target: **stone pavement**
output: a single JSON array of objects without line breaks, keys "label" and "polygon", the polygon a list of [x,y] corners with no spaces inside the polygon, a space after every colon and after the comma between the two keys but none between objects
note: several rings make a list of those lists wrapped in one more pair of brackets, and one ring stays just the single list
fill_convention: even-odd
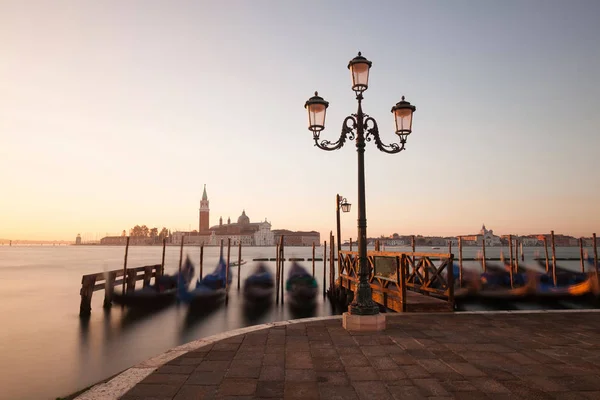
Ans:
[{"label": "stone pavement", "polygon": [[235,336],[187,353],[160,367],[123,396],[123,400],[156,399],[241,399],[262,398],[285,399],[521,399],[600,399],[600,312],[562,312],[558,313],[428,314],[392,314],[387,321],[387,330],[379,333],[350,333],[344,330],[339,319],[280,326]]}]

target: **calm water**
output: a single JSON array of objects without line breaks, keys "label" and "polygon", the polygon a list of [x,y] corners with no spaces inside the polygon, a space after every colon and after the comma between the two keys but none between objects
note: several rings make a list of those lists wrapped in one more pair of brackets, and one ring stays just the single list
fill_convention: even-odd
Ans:
[{"label": "calm water", "polygon": [[[81,275],[122,268],[125,247],[101,246],[4,246],[0,247],[0,399],[51,399],[71,393],[104,379],[177,345],[221,332],[250,325],[301,317],[330,315],[336,312],[319,296],[319,303],[313,314],[300,316],[292,314],[287,306],[273,306],[257,317],[244,314],[241,299],[236,291],[237,267],[233,267],[233,286],[228,304],[201,318],[190,318],[184,305],[174,305],[155,313],[143,315],[133,313],[115,306],[107,313],[102,309],[103,291],[95,292],[92,303],[92,315],[88,322],[81,322],[79,314]],[[129,247],[128,266],[133,267],[160,263],[162,249],[158,247]],[[249,262],[241,267],[241,281],[254,269],[253,258],[275,256],[275,248],[243,248],[242,257]],[[164,273],[176,273],[179,257],[179,247],[167,247]],[[218,260],[218,248],[205,248],[204,261],[205,271],[212,271]],[[312,257],[312,248],[286,248],[286,257]],[[558,248],[558,257],[579,257],[578,248]],[[199,247],[184,248],[184,255],[189,254],[197,268],[199,257]],[[316,262],[316,274],[322,289],[323,262]],[[465,247],[463,257],[474,257],[478,249]],[[498,257],[500,248],[487,248],[487,257]],[[526,260],[531,260],[535,250],[544,248],[525,248]],[[580,268],[577,261],[559,263],[574,269]],[[237,248],[232,248],[231,261],[237,260]],[[405,251],[408,249],[387,247],[387,251]],[[322,248],[317,248],[316,257],[322,257]],[[473,262],[464,264],[468,268],[477,267]],[[416,251],[439,251],[426,247]],[[304,262],[305,267],[310,270],[312,262]]]}]

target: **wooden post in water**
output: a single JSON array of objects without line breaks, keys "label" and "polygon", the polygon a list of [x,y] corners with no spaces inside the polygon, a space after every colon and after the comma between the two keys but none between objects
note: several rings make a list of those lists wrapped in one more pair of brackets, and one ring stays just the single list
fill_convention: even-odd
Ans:
[{"label": "wooden post in water", "polygon": [[229,283],[230,263],[231,242],[231,238],[229,236],[228,241],[227,253],[226,272],[225,286],[226,292],[226,305],[228,301],[228,287]]},{"label": "wooden post in water", "polygon": [[114,272],[108,272],[107,275],[105,282],[105,296],[103,304],[104,309],[105,308],[110,308],[112,305],[112,300],[114,289],[114,284],[116,277],[116,273]]},{"label": "wooden post in water", "polygon": [[580,259],[581,271],[582,273],[585,272],[584,256],[583,245],[583,238],[579,238]]},{"label": "wooden post in water", "polygon": [[597,248],[596,233],[593,233],[593,240],[592,245],[593,243],[594,259],[594,271],[596,275],[597,279],[598,277],[599,272],[598,269],[598,253]]},{"label": "wooden post in water", "polygon": [[379,239],[376,239],[375,244],[375,249],[373,250],[377,251],[380,251],[380,243]]},{"label": "wooden post in water", "polygon": [[[412,253],[415,253],[415,245],[416,247],[415,235],[412,235],[411,238],[411,247]],[[413,270],[416,270],[415,260],[415,256],[413,254],[412,258],[412,262]],[[409,273],[410,275],[410,272]]]},{"label": "wooden post in water", "polygon": [[315,243],[313,240],[312,247],[312,275],[314,279],[315,273]]},{"label": "wooden post in water", "polygon": [[556,265],[555,240],[554,233],[552,229],[551,234],[551,239],[552,259],[552,274],[554,286],[557,286]]},{"label": "wooden post in water", "polygon": [[545,252],[545,265],[546,273],[550,272],[549,271],[549,261],[548,250],[547,239],[546,235],[544,235],[543,242],[544,242]]},{"label": "wooden post in water", "polygon": [[280,262],[279,257],[280,259],[280,254],[279,243],[276,243],[276,304],[279,304],[280,283]]},{"label": "wooden post in water", "polygon": [[519,244],[519,240],[517,239],[515,239],[515,243],[516,249],[515,248],[516,253],[515,262],[515,273],[518,273],[519,269],[519,259],[518,254]]},{"label": "wooden post in water", "polygon": [[335,253],[336,249],[335,242],[335,238],[332,233],[331,235],[330,256],[330,280],[329,284],[330,290],[330,295],[333,297],[335,269]]},{"label": "wooden post in water", "polygon": [[284,235],[281,235],[281,242],[280,247],[281,255],[280,259],[281,265],[281,277],[280,275],[281,283],[281,304],[284,304],[284,290],[285,286],[284,269],[285,256],[284,247]]},{"label": "wooden post in water", "polygon": [[126,242],[126,246],[124,259],[123,274],[122,292],[124,296],[126,290],[126,284],[127,268],[128,250],[130,239],[129,235],[128,237],[127,235]]},{"label": "wooden post in water", "polygon": [[[509,259],[510,269],[512,272],[513,268],[513,246],[512,235],[509,234]],[[512,286],[512,281],[511,284]]]},{"label": "wooden post in water", "polygon": [[484,273],[487,272],[486,263],[486,251],[485,238],[483,238],[482,241],[482,269]]},{"label": "wooden post in water", "polygon": [[326,295],[326,275],[327,255],[327,251],[326,253],[327,245],[327,241],[324,241],[323,250],[323,262],[324,260],[323,267],[323,297],[327,296]]},{"label": "wooden post in water", "polygon": [[[91,312],[91,301],[94,289],[96,279],[95,275],[91,276],[84,276],[82,279],[82,287],[80,290],[81,301],[80,304],[80,311],[79,315],[83,317],[89,316]],[[123,287],[123,293],[125,293],[125,289]]]},{"label": "wooden post in water", "polygon": [[463,288],[462,287],[463,275],[463,268],[462,249],[462,236],[459,236],[458,239],[459,262],[459,287]]},{"label": "wooden post in water", "polygon": [[200,251],[199,270],[199,275],[200,281],[203,277],[203,251],[204,243],[202,243],[200,247]]},{"label": "wooden post in water", "polygon": [[237,289],[239,292],[240,288],[240,280],[241,272],[242,250],[242,246],[241,237],[239,242],[238,257],[238,268],[237,285]]},{"label": "wooden post in water", "polygon": [[184,240],[185,236],[183,235],[182,235],[180,247],[180,254],[178,270],[180,276],[181,275],[182,261],[183,250],[184,244]]},{"label": "wooden post in water", "polygon": [[521,239],[520,244],[520,246],[521,260],[522,261],[524,262],[524,257],[523,246],[523,242]]},{"label": "wooden post in water", "polygon": [[349,251],[352,251],[353,245],[352,238],[350,238],[349,245]]},{"label": "wooden post in water", "polygon": [[163,238],[163,243],[162,254],[161,265],[160,274],[161,276],[164,275],[165,254],[166,248],[166,238]]}]

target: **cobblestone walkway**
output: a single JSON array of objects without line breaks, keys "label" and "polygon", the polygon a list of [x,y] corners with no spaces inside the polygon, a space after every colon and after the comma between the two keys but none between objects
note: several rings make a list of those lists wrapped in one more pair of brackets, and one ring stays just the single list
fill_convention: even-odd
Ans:
[{"label": "cobblestone walkway", "polygon": [[124,395],[125,400],[152,399],[245,399],[257,398],[290,399],[515,399],[600,399],[600,313],[562,313],[514,314],[428,314],[396,315],[388,318],[386,331],[379,333],[349,333],[342,328],[340,320],[310,322],[272,328],[232,337],[188,353],[162,366]]}]

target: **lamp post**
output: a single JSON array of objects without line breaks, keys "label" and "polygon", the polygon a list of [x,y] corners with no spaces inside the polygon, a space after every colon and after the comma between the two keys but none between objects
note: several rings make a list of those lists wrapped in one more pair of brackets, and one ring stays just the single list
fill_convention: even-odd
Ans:
[{"label": "lamp post", "polygon": [[337,240],[338,260],[339,258],[339,253],[341,250],[341,238],[340,217],[340,209],[345,213],[350,211],[351,204],[347,202],[347,199],[343,197],[336,193],[336,214]]},{"label": "lamp post", "polygon": [[340,149],[345,144],[346,140],[356,140],[356,145],[358,157],[358,240],[359,280],[353,302],[349,306],[349,315],[379,315],[379,309],[372,299],[372,293],[368,278],[370,271],[367,256],[366,208],[364,158],[365,142],[373,140],[380,151],[392,154],[398,153],[405,149],[406,140],[412,129],[412,117],[416,107],[404,100],[404,96],[391,110],[394,116],[399,143],[392,143],[388,145],[381,142],[376,121],[371,117],[363,113],[362,107],[363,93],[368,87],[369,72],[372,62],[363,57],[360,52],[348,64],[352,80],[352,89],[355,93],[358,104],[357,112],[345,118],[342,125],[341,135],[337,141],[333,143],[327,140],[320,140],[320,132],[325,129],[325,116],[329,103],[319,96],[317,92],[305,104],[309,119],[309,129],[313,134],[313,140],[318,148],[329,151]]}]

